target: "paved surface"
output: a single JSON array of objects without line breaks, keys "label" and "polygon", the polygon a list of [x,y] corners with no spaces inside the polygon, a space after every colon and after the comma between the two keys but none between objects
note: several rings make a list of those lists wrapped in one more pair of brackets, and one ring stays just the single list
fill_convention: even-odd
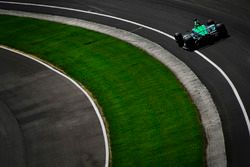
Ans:
[{"label": "paved surface", "polygon": [[101,167],[105,166],[105,148],[103,135],[99,121],[93,107],[86,96],[74,85],[68,80],[42,65],[34,61],[6,50],[0,49],[0,146],[0,159],[2,167],[21,167],[25,166],[44,167],[53,167],[57,166],[66,167],[90,166],[97,167]]},{"label": "paved surface", "polygon": [[[246,0],[233,0],[229,1],[221,0],[214,1],[204,0],[127,0],[120,1],[110,0],[95,1],[91,0],[76,0],[72,1],[66,0],[55,0],[51,1],[45,0],[17,0],[23,2],[30,2],[47,4],[65,6],[80,9],[95,11],[120,17],[135,21],[153,27],[171,34],[177,31],[182,32],[190,29],[193,25],[192,21],[194,17],[204,21],[211,18],[225,23],[231,36],[227,39],[214,44],[200,50],[224,70],[228,75],[235,85],[249,114],[250,110],[250,56],[250,38],[250,25],[249,21],[250,15],[250,1]],[[250,162],[249,158],[250,152],[250,140],[245,121],[239,105],[230,87],[223,77],[210,65],[197,55],[191,52],[187,52],[177,47],[174,41],[146,29],[116,21],[100,17],[59,10],[46,9],[41,7],[26,7],[11,5],[2,5],[1,3],[0,8],[22,10],[34,12],[55,14],[60,15],[74,17],[97,22],[134,32],[153,41],[158,43],[171,52],[183,61],[196,73],[212,94],[221,117],[226,144],[226,148],[228,161],[228,166],[250,166]]]}]

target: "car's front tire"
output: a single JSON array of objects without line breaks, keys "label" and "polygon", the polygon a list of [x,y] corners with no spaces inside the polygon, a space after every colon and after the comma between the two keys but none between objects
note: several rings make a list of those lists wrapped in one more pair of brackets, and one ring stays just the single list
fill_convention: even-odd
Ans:
[{"label": "car's front tire", "polygon": [[215,21],[211,19],[208,19],[207,22],[207,26],[209,26],[216,23],[215,22]]},{"label": "car's front tire", "polygon": [[224,38],[228,36],[228,33],[226,28],[224,24],[220,23],[218,24],[216,24],[216,28],[218,32],[219,37],[220,37]]}]

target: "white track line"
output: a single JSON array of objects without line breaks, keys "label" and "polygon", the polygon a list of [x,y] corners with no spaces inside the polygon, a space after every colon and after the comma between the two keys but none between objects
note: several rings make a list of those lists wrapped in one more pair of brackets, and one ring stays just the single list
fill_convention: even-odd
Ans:
[{"label": "white track line", "polygon": [[0,48],[4,49],[17,54],[21,55],[34,61],[37,62],[42,65],[55,72],[65,78],[72,82],[81,92],[83,92],[91,103],[97,115],[100,122],[104,138],[105,148],[106,157],[105,158],[105,167],[108,167],[109,163],[109,150],[108,145],[109,147],[107,134],[106,132],[105,125],[100,112],[97,106],[94,101],[91,97],[87,92],[87,91],[82,88],[78,83],[63,73],[59,71],[47,64],[38,59],[33,57],[32,55],[26,54],[22,52],[9,48],[5,46],[0,45]]},{"label": "white track line", "polygon": [[58,6],[46,5],[42,4],[24,3],[18,2],[4,1],[0,1],[0,3],[7,4],[21,5],[28,6],[42,7],[56,9],[72,11],[76,12],[90,14],[105,17],[110,18],[121,21],[136,25],[154,31],[170,38],[174,40],[174,37],[166,33],[156,29],[139,23],[125,19],[109,15],[88,11],[77,9],[64,7]]},{"label": "white track line", "polygon": [[239,94],[236,88],[230,79],[224,71],[217,65],[203,54],[200,52],[196,50],[194,52],[196,53],[208,62],[220,72],[226,80],[232,89],[238,101],[244,116],[248,129],[248,130],[250,136],[250,123],[249,118],[246,111],[245,107]]},{"label": "white track line", "polygon": [[[175,40],[173,36],[157,29],[141,24],[136,22],[121,18],[105,14],[98,13],[94,12],[77,9],[64,7],[58,6],[47,5],[43,4],[26,3],[7,1],[0,1],[0,3],[7,4],[21,5],[28,6],[32,6],[49,8],[56,9],[72,11],[82,13],[90,14],[113,19],[136,25],[153,31],[163,35],[174,40]],[[217,65],[207,57],[199,51],[195,50],[195,53],[202,57],[204,59],[214,67],[221,73],[228,83],[232,89],[237,99],[240,106],[246,122],[249,134],[250,137],[250,123],[249,118],[246,111],[245,107],[239,94],[236,88],[225,72]]]}]

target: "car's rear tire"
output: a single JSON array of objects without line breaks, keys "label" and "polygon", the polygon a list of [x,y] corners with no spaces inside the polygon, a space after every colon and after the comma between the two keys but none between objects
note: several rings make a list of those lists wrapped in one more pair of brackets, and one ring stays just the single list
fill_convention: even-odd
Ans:
[{"label": "car's rear tire", "polygon": [[183,47],[184,43],[182,34],[178,32],[174,34],[174,37],[179,46],[179,47]]},{"label": "car's rear tire", "polygon": [[208,19],[207,21],[207,25],[210,26],[210,25],[215,24],[215,21],[211,19]]},{"label": "car's rear tire", "polygon": [[195,50],[196,49],[196,45],[195,40],[191,37],[189,38],[188,38],[184,40],[185,46],[187,48],[190,50]]},{"label": "car's rear tire", "polygon": [[228,33],[226,28],[224,24],[220,23],[218,24],[216,24],[216,28],[218,32],[219,37],[220,37],[224,38],[228,36]]}]

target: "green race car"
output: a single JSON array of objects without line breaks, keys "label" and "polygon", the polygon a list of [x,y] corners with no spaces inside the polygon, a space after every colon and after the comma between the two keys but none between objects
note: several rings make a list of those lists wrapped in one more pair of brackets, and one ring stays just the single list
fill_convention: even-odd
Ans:
[{"label": "green race car", "polygon": [[224,38],[228,36],[228,33],[226,28],[224,24],[220,23],[214,23],[216,22],[210,19],[207,22],[207,24],[200,24],[198,20],[196,19],[194,19],[194,27],[193,27],[191,32],[188,32],[183,35],[182,34],[178,32],[174,34],[175,39],[178,45],[183,48],[189,50],[194,50],[198,48],[214,41],[217,39]]}]

